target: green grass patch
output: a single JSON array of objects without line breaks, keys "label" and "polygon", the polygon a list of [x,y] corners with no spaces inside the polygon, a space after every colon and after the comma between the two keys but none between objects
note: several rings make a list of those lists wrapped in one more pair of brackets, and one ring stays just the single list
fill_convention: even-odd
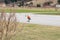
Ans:
[{"label": "green grass patch", "polygon": [[[4,9],[6,13],[8,13],[12,11],[15,11],[17,13],[30,13],[43,14],[51,14],[56,15],[60,15],[60,9],[57,10],[57,12],[55,8],[12,8],[14,9],[10,8],[6,8]],[[2,11],[1,7],[0,9],[0,13]]]}]

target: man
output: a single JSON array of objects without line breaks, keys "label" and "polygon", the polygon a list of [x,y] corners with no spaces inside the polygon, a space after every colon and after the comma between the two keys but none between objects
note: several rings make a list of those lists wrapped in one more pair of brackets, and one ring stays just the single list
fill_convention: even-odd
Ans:
[{"label": "man", "polygon": [[29,20],[26,22],[30,22],[31,18],[28,14],[27,19]]}]

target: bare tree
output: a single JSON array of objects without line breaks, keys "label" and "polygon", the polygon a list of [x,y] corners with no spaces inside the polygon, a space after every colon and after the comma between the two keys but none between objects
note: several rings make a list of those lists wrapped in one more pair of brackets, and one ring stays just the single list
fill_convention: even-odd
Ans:
[{"label": "bare tree", "polygon": [[[0,14],[0,40],[10,40],[11,38],[12,37],[13,37],[16,32],[16,27],[17,25],[15,13],[13,10],[10,14],[5,13],[3,9],[2,12]],[[7,15],[8,15],[8,16],[7,17]]]}]

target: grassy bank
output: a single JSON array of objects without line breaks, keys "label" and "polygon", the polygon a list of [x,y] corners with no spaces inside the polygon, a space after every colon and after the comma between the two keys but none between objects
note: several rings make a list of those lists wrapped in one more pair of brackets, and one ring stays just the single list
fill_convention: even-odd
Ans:
[{"label": "grassy bank", "polygon": [[[60,40],[60,27],[50,26],[41,25],[31,24],[18,24],[18,30],[19,32],[17,32],[16,36],[12,37],[15,38],[12,40]],[[20,29],[24,26],[23,30],[22,30],[20,33]]]},{"label": "grassy bank", "polygon": [[[4,8],[5,12],[10,12],[11,10],[10,9],[14,10],[16,13],[31,13],[44,14],[51,14],[56,15],[60,15],[60,9],[56,10],[55,8]],[[3,8],[0,8],[0,10],[1,12]]]}]

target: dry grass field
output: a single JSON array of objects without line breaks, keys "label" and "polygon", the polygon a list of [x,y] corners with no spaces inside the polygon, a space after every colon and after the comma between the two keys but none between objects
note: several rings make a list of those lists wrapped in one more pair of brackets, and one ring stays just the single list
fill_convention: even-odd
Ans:
[{"label": "dry grass field", "polygon": [[[20,24],[19,22],[17,31],[20,31],[15,34],[17,35],[13,37],[12,40],[60,40],[60,27],[54,26],[41,25],[33,24],[24,24],[26,23],[22,24]],[[23,29],[22,31],[21,28],[23,28]],[[23,27],[23,26],[24,26],[25,27]]]}]

